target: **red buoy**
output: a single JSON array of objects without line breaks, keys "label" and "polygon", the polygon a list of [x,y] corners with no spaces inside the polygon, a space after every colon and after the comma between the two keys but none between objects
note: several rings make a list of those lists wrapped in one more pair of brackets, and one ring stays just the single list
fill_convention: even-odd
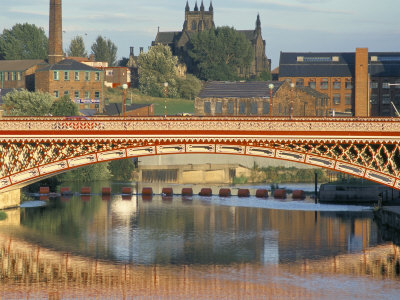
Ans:
[{"label": "red buoy", "polygon": [[82,195],[86,195],[91,193],[91,188],[89,187],[82,187],[81,189],[81,193]]},{"label": "red buoy", "polygon": [[142,190],[142,195],[147,195],[145,196],[152,195],[153,195],[153,191],[151,187],[144,187]]},{"label": "red buoy", "polygon": [[264,189],[257,189],[256,192],[256,197],[259,198],[267,198],[268,196],[268,190]]},{"label": "red buoy", "polygon": [[295,199],[304,199],[305,197],[305,192],[302,190],[293,190],[292,194],[292,198]]},{"label": "red buoy", "polygon": [[162,189],[162,194],[165,196],[173,196],[173,189],[168,187]]},{"label": "red buoy", "polygon": [[200,192],[199,193],[200,196],[212,196],[212,189],[210,188],[202,188]]},{"label": "red buoy", "polygon": [[111,188],[109,187],[103,187],[102,190],[102,195],[111,195]]},{"label": "red buoy", "polygon": [[182,196],[191,196],[193,195],[193,191],[192,188],[182,188],[182,193],[181,191]]},{"label": "red buoy", "polygon": [[221,188],[219,191],[219,196],[222,197],[230,197],[231,195],[231,190],[227,188]]},{"label": "red buoy", "polygon": [[239,189],[238,192],[238,197],[248,197],[250,196],[250,192],[249,189]]},{"label": "red buoy", "polygon": [[287,198],[286,197],[286,190],[284,189],[275,189],[274,192],[274,198],[283,199]]},{"label": "red buoy", "polygon": [[39,193],[42,194],[49,194],[50,192],[50,188],[47,186],[42,186],[41,188],[40,186],[40,190]]},{"label": "red buoy", "polygon": [[122,194],[126,194],[128,195],[132,194],[132,187],[122,187]]}]

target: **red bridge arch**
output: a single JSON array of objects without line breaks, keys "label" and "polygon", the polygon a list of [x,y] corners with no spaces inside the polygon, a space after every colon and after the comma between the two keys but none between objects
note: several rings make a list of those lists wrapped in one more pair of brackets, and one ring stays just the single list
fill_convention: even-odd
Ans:
[{"label": "red bridge arch", "polygon": [[198,153],[205,154],[221,154],[244,155],[288,160],[321,167],[353,175],[383,184],[400,190],[400,123],[397,119],[347,118],[269,118],[187,117],[111,118],[98,117],[87,120],[76,120],[50,117],[52,118],[0,118],[0,192],[58,173],[81,166],[118,159],[154,155]]}]

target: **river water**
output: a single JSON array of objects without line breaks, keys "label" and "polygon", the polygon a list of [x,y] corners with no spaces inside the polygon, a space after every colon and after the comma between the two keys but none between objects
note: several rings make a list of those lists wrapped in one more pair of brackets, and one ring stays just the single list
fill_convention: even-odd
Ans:
[{"label": "river water", "polygon": [[[231,197],[227,198],[194,196],[188,199],[177,195],[168,199],[157,195],[145,200],[140,195],[129,197],[118,195],[107,197],[96,194],[89,196],[77,196],[37,200],[26,204],[21,208],[7,211],[8,218],[0,223],[0,283],[1,299],[69,299],[73,298],[88,299],[255,299],[400,299],[400,249],[390,241],[384,241],[382,229],[374,222],[372,208],[363,206],[314,204],[312,199],[296,201],[289,198],[285,200]],[[121,185],[114,183],[113,190],[118,191]],[[99,186],[93,185],[92,191],[99,191]]]}]

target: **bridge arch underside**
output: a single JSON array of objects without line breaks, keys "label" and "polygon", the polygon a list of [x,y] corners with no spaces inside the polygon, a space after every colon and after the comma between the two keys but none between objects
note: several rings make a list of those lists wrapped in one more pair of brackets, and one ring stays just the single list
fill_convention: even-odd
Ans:
[{"label": "bridge arch underside", "polygon": [[285,140],[245,139],[198,139],[150,138],[138,139],[78,139],[64,140],[60,139],[48,140],[15,140],[11,142],[0,142],[0,191],[10,190],[68,170],[92,164],[114,160],[145,156],[175,154],[220,154],[243,155],[286,160],[320,167],[352,175],[382,184],[400,190],[400,147],[398,143],[379,143],[319,140]]}]

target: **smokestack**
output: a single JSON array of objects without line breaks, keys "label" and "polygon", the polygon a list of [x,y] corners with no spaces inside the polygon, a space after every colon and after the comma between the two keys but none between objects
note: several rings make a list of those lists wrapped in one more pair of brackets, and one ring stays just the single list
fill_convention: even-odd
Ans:
[{"label": "smokestack", "polygon": [[134,55],[134,47],[131,46],[130,49],[130,57],[133,57]]},{"label": "smokestack", "polygon": [[143,53],[144,49],[143,47],[140,47],[140,53]]},{"label": "smokestack", "polygon": [[63,59],[62,40],[62,7],[61,0],[50,0],[49,28],[49,39],[48,54],[48,58],[49,64],[55,64]]}]

